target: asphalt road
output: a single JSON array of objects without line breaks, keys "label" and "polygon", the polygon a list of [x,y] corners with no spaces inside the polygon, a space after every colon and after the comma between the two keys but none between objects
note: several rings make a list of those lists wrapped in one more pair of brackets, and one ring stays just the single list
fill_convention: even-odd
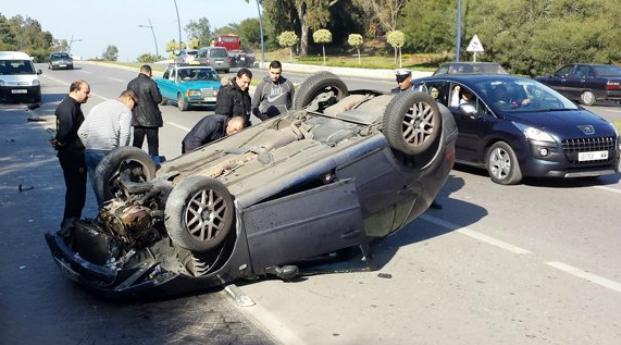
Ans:
[{"label": "asphalt road", "polygon": [[[507,187],[493,184],[483,171],[463,167],[453,170],[438,200],[444,209],[429,211],[406,228],[373,248],[380,271],[313,275],[294,283],[271,280],[257,282],[240,287],[257,305],[238,309],[251,319],[259,320],[263,328],[285,344],[487,344],[621,344],[621,231],[620,220],[621,187],[619,175],[589,180],[552,180],[528,179],[521,185]],[[81,78],[90,82],[94,95],[84,107],[86,111],[101,100],[116,97],[136,73],[80,63],[75,71],[44,71],[42,78],[47,100],[57,100],[65,93],[70,81]],[[162,107],[165,123],[161,131],[161,152],[170,158],[179,155],[181,138],[207,111],[180,112],[172,105]],[[393,82],[350,78],[344,78],[348,86],[389,90]],[[590,108],[607,119],[621,119],[621,108],[607,105]],[[85,296],[76,291],[70,291],[80,296],[74,301],[67,298],[65,290],[63,309],[83,308]],[[345,271],[360,266],[360,262],[353,260],[328,269]],[[209,307],[209,301],[198,299],[194,308]],[[289,74],[293,82],[299,82],[303,75]],[[114,307],[106,306],[111,318],[115,318]],[[55,271],[52,280],[59,285]]]}]

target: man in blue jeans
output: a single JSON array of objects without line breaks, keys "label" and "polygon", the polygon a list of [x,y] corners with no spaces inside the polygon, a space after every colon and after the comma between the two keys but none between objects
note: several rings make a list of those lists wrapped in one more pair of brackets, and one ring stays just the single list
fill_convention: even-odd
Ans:
[{"label": "man in blue jeans", "polygon": [[87,169],[87,174],[97,198],[98,205],[101,206],[100,196],[96,193],[95,173],[96,167],[106,154],[116,148],[123,146],[128,146],[130,142],[132,110],[137,103],[137,98],[135,93],[131,90],[124,90],[117,99],[105,101],[93,107],[80,127],[78,131],[78,135],[85,147],[85,158]]}]

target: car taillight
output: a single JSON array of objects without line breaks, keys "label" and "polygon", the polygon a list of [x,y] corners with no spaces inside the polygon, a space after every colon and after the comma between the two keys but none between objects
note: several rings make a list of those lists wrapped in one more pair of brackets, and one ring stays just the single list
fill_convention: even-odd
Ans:
[{"label": "car taillight", "polygon": [[621,90],[621,83],[617,82],[608,82],[607,85],[607,90]]}]

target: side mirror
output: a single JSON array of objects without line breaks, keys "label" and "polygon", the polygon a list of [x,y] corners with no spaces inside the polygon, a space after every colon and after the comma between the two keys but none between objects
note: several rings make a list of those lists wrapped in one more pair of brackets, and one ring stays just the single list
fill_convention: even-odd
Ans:
[{"label": "side mirror", "polygon": [[41,69],[38,69],[37,71],[37,75],[41,75],[43,73]]}]

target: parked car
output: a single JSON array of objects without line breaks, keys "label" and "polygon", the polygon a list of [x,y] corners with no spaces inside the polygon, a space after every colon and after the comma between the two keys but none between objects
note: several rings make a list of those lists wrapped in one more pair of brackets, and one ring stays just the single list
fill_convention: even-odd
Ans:
[{"label": "parked car", "polygon": [[612,100],[621,101],[621,68],[615,65],[609,64],[570,64],[564,66],[557,71],[550,75],[534,78],[556,90],[568,98],[575,100],[579,100],[582,104],[590,106],[594,104],[599,100]]},{"label": "parked car", "polygon": [[208,65],[212,66],[217,72],[229,73],[231,66],[231,60],[225,47],[205,47],[199,49],[197,59],[201,64]]},{"label": "parked car", "polygon": [[176,63],[191,63],[196,60],[198,52],[198,50],[194,49],[183,49],[178,52],[174,61]]},{"label": "parked car", "polygon": [[302,83],[289,112],[202,147],[163,164],[157,172],[145,151],[124,146],[108,154],[98,166],[97,192],[105,201],[96,220],[85,219],[45,236],[52,254],[62,271],[78,283],[108,296],[138,296],[175,294],[222,285],[240,279],[255,279],[269,275],[289,280],[299,273],[296,263],[359,245],[372,268],[369,245],[370,239],[384,237],[404,227],[426,210],[446,181],[454,160],[454,145],[457,134],[455,123],[449,111],[426,94],[409,92],[393,95],[370,90],[349,91],[344,83],[332,73],[323,72],[312,76]]},{"label": "parked car", "polygon": [[50,54],[48,61],[48,69],[54,70],[59,69],[73,69],[74,67],[73,60],[71,56],[67,53],[61,52],[56,52]]},{"label": "parked car", "polygon": [[442,63],[432,75],[447,74],[509,74],[501,65],[497,63],[487,62],[453,62],[449,63]]},{"label": "parked car", "polygon": [[36,71],[31,57],[26,53],[15,51],[0,51],[0,101],[10,103],[26,103],[32,106],[38,106],[41,102],[41,91],[40,82],[38,77],[42,72],[40,69]]},{"label": "parked car", "polygon": [[619,140],[617,131],[613,125],[599,116],[579,107],[552,89],[532,79],[506,75],[439,75],[414,81],[414,88],[429,93],[441,103],[447,106],[455,118],[459,131],[456,147],[456,160],[461,163],[486,168],[492,180],[500,184],[515,184],[520,182],[523,176],[552,177],[568,178],[575,177],[590,177],[617,173],[619,163]]},{"label": "parked car", "polygon": [[255,61],[255,56],[252,54],[250,54],[240,50],[236,50],[238,51],[229,51],[229,55],[231,59],[231,67],[252,67]]},{"label": "parked car", "polygon": [[162,76],[154,79],[159,88],[162,95],[162,105],[166,105],[169,101],[175,101],[180,111],[185,111],[195,106],[215,106],[216,102],[216,97],[221,85],[220,79],[211,66],[207,66],[180,64],[170,64]]}]

